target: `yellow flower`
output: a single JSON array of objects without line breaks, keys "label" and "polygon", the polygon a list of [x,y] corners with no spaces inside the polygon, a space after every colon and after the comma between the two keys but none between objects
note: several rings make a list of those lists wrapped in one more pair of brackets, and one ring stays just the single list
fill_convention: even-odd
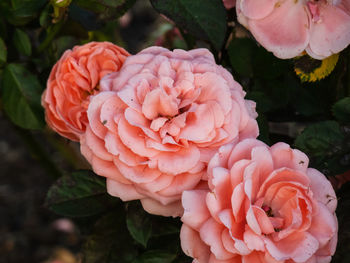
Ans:
[{"label": "yellow flower", "polygon": [[295,59],[294,65],[294,69],[297,75],[298,75],[302,82],[314,82],[322,79],[328,76],[334,69],[336,65],[339,58],[339,54],[335,54],[323,60],[317,60],[312,58],[307,55],[304,55]]}]

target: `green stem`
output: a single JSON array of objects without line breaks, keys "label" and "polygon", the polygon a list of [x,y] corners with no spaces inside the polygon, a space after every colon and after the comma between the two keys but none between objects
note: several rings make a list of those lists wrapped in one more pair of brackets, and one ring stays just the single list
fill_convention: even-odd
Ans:
[{"label": "green stem", "polygon": [[44,40],[40,45],[37,50],[39,54],[40,53],[43,52],[51,43],[57,34],[58,34],[62,27],[64,23],[64,21],[60,21],[52,26],[50,31],[48,30],[49,31],[48,34]]},{"label": "green stem", "polygon": [[48,173],[48,174],[54,178],[58,178],[61,177],[62,173],[61,171],[51,159],[48,154],[43,148],[36,140],[30,131],[14,126],[15,129],[18,135],[19,135],[30,151],[32,155],[36,157],[36,158],[41,164]]}]

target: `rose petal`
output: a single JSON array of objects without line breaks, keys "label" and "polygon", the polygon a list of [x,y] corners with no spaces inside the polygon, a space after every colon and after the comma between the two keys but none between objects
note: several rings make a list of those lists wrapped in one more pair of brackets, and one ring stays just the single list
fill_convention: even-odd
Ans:
[{"label": "rose petal", "polygon": [[321,247],[325,246],[335,234],[337,230],[337,223],[335,217],[332,212],[329,211],[328,207],[321,203],[319,203],[318,212],[318,213],[313,216],[312,221],[311,227],[309,228],[308,232],[318,239],[320,246]]},{"label": "rose petal", "polygon": [[169,116],[174,116],[179,113],[178,112],[178,105],[175,99],[159,89],[155,89],[148,93],[145,97],[145,99],[142,105],[142,112],[145,116],[147,119],[152,120],[160,116],[166,117]]},{"label": "rose petal", "polygon": [[312,23],[310,30],[310,41],[309,46],[311,51],[316,54],[324,58],[339,52],[348,46],[350,42],[350,14],[345,12],[341,9],[336,6],[326,4],[322,5],[319,5],[320,11],[322,15],[322,20],[318,23]]},{"label": "rose petal", "polygon": [[277,169],[283,167],[289,167],[289,168],[298,170],[304,172],[306,172],[307,166],[308,168],[309,161],[308,157],[303,153],[300,151],[296,149],[291,149],[289,145],[285,143],[277,143],[272,146],[271,146],[270,150],[272,155],[274,164],[274,168]]},{"label": "rose petal", "polygon": [[125,202],[128,201],[140,199],[144,198],[145,196],[141,194],[136,191],[134,186],[129,184],[124,184],[115,180],[114,180],[107,178],[106,183],[107,191],[110,195],[115,196],[121,199]]},{"label": "rose petal", "polygon": [[184,191],[182,195],[182,205],[184,209],[184,213],[181,219],[181,221],[185,224],[198,231],[202,224],[211,216],[206,206],[206,196],[209,191],[201,190],[193,190],[191,191]]},{"label": "rose petal", "polygon": [[95,156],[93,156],[91,162],[93,169],[93,171],[97,174],[120,182],[126,184],[131,184],[131,183],[128,179],[123,176],[119,170],[114,164],[113,162],[102,160]]},{"label": "rose petal", "polygon": [[307,175],[311,181],[310,184],[311,191],[313,192],[314,196],[315,199],[327,206],[330,211],[333,212],[335,211],[337,204],[337,198],[334,191],[333,187],[323,174],[316,170],[311,168],[310,167],[307,171]]},{"label": "rose petal", "polygon": [[95,96],[91,99],[87,113],[91,129],[94,133],[97,136],[102,139],[104,138],[107,128],[102,124],[100,116],[100,109],[103,104],[111,97],[117,95],[115,94],[117,93],[105,91],[107,92],[102,92]]},{"label": "rose petal", "polygon": [[181,228],[180,234],[181,246],[185,254],[195,259],[198,263],[201,262],[208,262],[210,253],[210,249],[209,248],[201,239],[198,232],[195,231],[189,227],[185,224],[183,224]]},{"label": "rose petal", "polygon": [[181,195],[182,192],[186,190],[192,189],[196,188],[195,187],[200,181],[204,173],[200,172],[196,174],[186,173],[184,173],[176,175],[169,186],[159,191],[159,195],[160,194],[164,196]]},{"label": "rose petal", "polygon": [[143,133],[141,129],[134,126],[132,126],[123,118],[121,118],[118,124],[118,133],[123,144],[135,153],[141,156],[146,157],[153,157],[159,153],[157,150],[151,148],[147,148],[145,144],[145,140],[141,137]]},{"label": "rose petal", "polygon": [[234,256],[225,249],[222,242],[221,237],[224,227],[216,222],[214,219],[210,218],[201,226],[200,231],[200,237],[204,242],[205,243],[210,246],[210,251],[214,254],[217,259],[222,260],[226,260],[231,258]]},{"label": "rose petal", "polygon": [[174,174],[174,175],[182,173],[187,171],[195,167],[198,162],[200,157],[200,153],[196,146],[191,146],[187,148],[183,148],[176,152],[176,154],[169,152],[163,152],[159,154],[156,158],[158,161],[158,166],[159,170],[165,173]]},{"label": "rose petal", "polygon": [[[215,118],[213,108],[215,104],[214,102],[212,103],[202,104],[198,106],[197,110],[193,113],[189,113],[187,116],[187,122],[185,127],[181,131],[179,138],[184,139],[195,142],[199,142],[208,141],[206,140],[214,128],[215,122]],[[205,119],[207,121],[202,121]]]},{"label": "rose petal", "polygon": [[292,235],[287,238],[280,240],[276,243],[268,238],[263,238],[266,245],[266,248],[271,255],[273,257],[277,260],[284,260],[291,259],[297,262],[304,262],[310,258],[315,253],[319,246],[318,240],[310,234],[306,232],[299,232],[301,233],[296,233]]},{"label": "rose petal", "polygon": [[308,15],[304,7],[304,1],[285,1],[279,3],[277,7],[275,7],[271,14],[264,18],[256,20],[254,19],[248,20],[249,29],[260,44],[261,44],[269,51],[273,52],[278,57],[283,59],[297,57],[307,47],[309,40],[309,34],[308,30],[309,26],[309,20]]},{"label": "rose petal", "polygon": [[183,213],[183,209],[180,201],[177,201],[164,205],[157,201],[149,198],[143,198],[145,199],[141,199],[141,203],[145,211],[146,211],[151,214],[170,217],[178,217],[182,215]]},{"label": "rose petal", "polygon": [[263,239],[258,235],[248,228],[244,233],[244,241],[247,245],[247,247],[251,250],[264,251],[265,249],[265,247]]},{"label": "rose petal", "polygon": [[104,144],[104,141],[97,137],[96,136],[91,130],[90,127],[87,127],[84,137],[86,138],[84,140],[86,144],[95,155],[99,158],[106,161],[111,161],[113,160],[113,156],[108,152],[107,151]]},{"label": "rose petal", "polygon": [[252,0],[242,0],[240,6],[240,8],[244,15],[250,19],[261,19],[265,17],[270,14],[273,10],[275,6],[276,0],[262,0],[258,1]]},{"label": "rose petal", "polygon": [[228,162],[228,167],[232,167],[235,162],[239,160],[246,159],[251,159],[251,152],[252,148],[259,146],[264,146],[266,145],[262,142],[255,139],[245,139],[238,143],[233,149],[230,155]]}]

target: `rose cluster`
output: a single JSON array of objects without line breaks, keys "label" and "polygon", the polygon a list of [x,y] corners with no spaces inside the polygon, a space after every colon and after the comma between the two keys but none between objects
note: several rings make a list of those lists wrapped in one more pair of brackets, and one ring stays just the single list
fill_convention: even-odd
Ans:
[{"label": "rose cluster", "polygon": [[[291,149],[286,143],[278,143],[270,147],[256,139],[259,133],[256,117],[255,102],[245,99],[245,92],[226,69],[216,63],[214,57],[207,49],[181,50],[170,50],[160,47],[150,47],[134,55],[111,43],[105,42],[93,42],[65,52],[52,70],[42,100],[49,126],[64,137],[80,142],[82,154],[90,164],[95,173],[106,178],[108,193],[125,201],[140,200],[144,209],[150,213],[165,216],[180,216],[183,223],[180,236],[183,252],[199,263],[270,262],[330,262],[337,242],[337,221],[335,215],[337,201],[334,191],[326,177],[316,170],[308,168],[308,158],[303,152]],[[238,1],[241,7],[247,1]]]}]

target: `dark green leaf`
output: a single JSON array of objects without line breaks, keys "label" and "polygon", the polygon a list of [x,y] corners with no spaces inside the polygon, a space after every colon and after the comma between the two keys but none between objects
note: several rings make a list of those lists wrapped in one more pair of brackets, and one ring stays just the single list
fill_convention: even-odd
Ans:
[{"label": "dark green leaf", "polygon": [[253,59],[253,63],[254,75],[260,77],[267,79],[272,79],[276,78],[282,74],[284,72],[285,72],[288,67],[289,63],[287,60],[282,60],[277,58],[271,53],[267,51],[263,48],[259,46],[254,53]]},{"label": "dark green leaf", "polygon": [[350,123],[350,97],[347,97],[340,100],[336,103],[334,105],[332,109],[334,115],[337,119],[338,120],[344,123]]},{"label": "dark green leaf", "polygon": [[333,146],[342,141],[344,137],[341,132],[340,127],[338,123],[334,121],[326,121],[314,124],[313,124],[305,128],[303,132],[298,136],[295,142],[296,146],[300,149],[309,153],[313,155],[323,155],[325,151],[329,150]]},{"label": "dark green leaf", "polygon": [[345,134],[336,121],[324,121],[309,126],[298,136],[295,142],[295,145],[309,156],[310,160],[310,166],[318,169],[325,174],[331,176],[342,173],[350,168],[349,152],[350,140],[350,136]]},{"label": "dark green leaf", "polygon": [[284,75],[276,79],[268,79],[254,78],[254,83],[252,86],[252,91],[248,93],[248,97],[253,100],[257,102],[257,110],[264,113],[271,112],[274,110],[278,110],[278,113],[281,113],[281,109],[285,109],[292,108],[288,105],[291,100],[293,107],[297,102],[294,100],[292,100],[294,93],[298,91],[299,86],[297,85],[292,77],[288,75]]},{"label": "dark green leaf", "polygon": [[257,109],[261,112],[267,112],[273,108],[274,106],[274,104],[270,97],[265,93],[261,91],[253,91],[248,93],[246,98],[254,101],[257,105],[256,104]]},{"label": "dark green leaf", "polygon": [[293,105],[298,113],[300,114],[308,117],[312,116],[316,116],[324,114],[327,109],[328,111],[328,107],[325,107],[321,97],[320,99],[320,95],[319,93],[315,93],[313,89],[312,91],[310,87],[303,88],[305,87],[301,87],[297,94],[296,92],[295,95],[297,99],[296,98],[294,105]]},{"label": "dark green leaf", "polygon": [[30,40],[27,34],[23,31],[19,29],[16,29],[14,33],[13,40],[15,46],[19,53],[24,54],[22,55],[30,56],[32,51],[31,44]]},{"label": "dark green leaf", "polygon": [[155,227],[152,228],[152,237],[158,237],[166,235],[174,235],[178,236],[179,234],[182,223],[181,222],[177,217],[176,219],[169,217],[158,217],[158,216],[153,218],[152,222]]},{"label": "dark green leaf", "polygon": [[165,251],[158,250],[154,250],[152,251],[148,251],[141,255],[136,259],[132,262],[135,263],[170,263],[176,258],[176,254],[172,254]]},{"label": "dark green leaf", "polygon": [[11,120],[17,125],[23,128],[30,129],[40,129],[45,125],[43,111],[40,102],[42,88],[37,78],[27,70],[24,66],[16,64],[9,64],[5,69],[3,77],[2,88],[3,92],[2,96],[4,108]]},{"label": "dark green leaf", "polygon": [[7,58],[7,48],[3,40],[2,39],[1,37],[0,39],[0,65],[4,64],[5,62],[6,64]]},{"label": "dark green leaf", "polygon": [[246,38],[236,38],[231,41],[231,42],[228,48],[228,53],[230,60],[231,65],[234,70],[239,74],[243,76],[250,77],[252,76],[253,72],[252,57],[253,59],[254,48],[256,48],[256,44],[250,39]]},{"label": "dark green leaf", "polygon": [[77,217],[92,216],[107,210],[119,201],[119,199],[109,196],[106,191],[105,179],[94,174],[90,171],[80,171],[74,173],[71,175],[67,175],[62,177],[49,189],[46,200],[46,206],[56,213],[64,216]]},{"label": "dark green leaf", "polygon": [[131,235],[134,239],[145,247],[147,247],[147,243],[152,233],[152,223],[151,216],[143,210],[142,206],[137,202],[130,202],[127,207],[127,217],[126,219],[127,227]]},{"label": "dark green leaf", "polygon": [[299,114],[309,117],[313,116],[317,117],[322,115],[328,117],[329,113],[329,109],[333,103],[332,92],[333,88],[333,84],[329,84],[329,79],[322,82],[308,83],[302,83],[299,88],[294,91],[293,95],[294,95],[292,99],[293,105]]},{"label": "dark green leaf", "polygon": [[174,21],[179,26],[198,38],[210,41],[217,50],[220,50],[224,42],[227,28],[226,15],[226,10],[223,5],[222,0],[190,0],[192,1],[184,0],[151,0],[153,7],[159,12]]},{"label": "dark green leaf", "polygon": [[69,9],[69,15],[71,19],[77,22],[83,26],[86,30],[91,31],[99,29],[102,25],[97,16],[94,12],[80,7],[80,6],[73,4],[72,4]]},{"label": "dark green leaf", "polygon": [[8,22],[12,24],[17,26],[20,25],[24,25],[31,21],[39,11],[47,2],[47,0],[21,0],[23,1],[18,1],[12,2],[12,7],[5,7],[8,8],[5,12]]},{"label": "dark green leaf", "polygon": [[101,218],[96,224],[91,235],[87,239],[83,247],[84,263],[128,263],[132,262],[139,252],[134,248],[133,240],[126,229],[125,220],[125,215],[121,205],[115,211],[108,214]]}]

